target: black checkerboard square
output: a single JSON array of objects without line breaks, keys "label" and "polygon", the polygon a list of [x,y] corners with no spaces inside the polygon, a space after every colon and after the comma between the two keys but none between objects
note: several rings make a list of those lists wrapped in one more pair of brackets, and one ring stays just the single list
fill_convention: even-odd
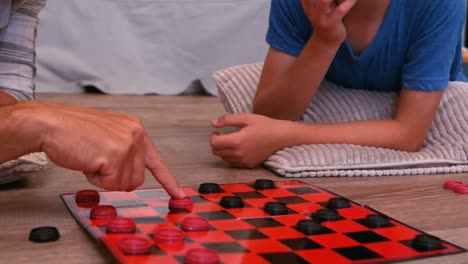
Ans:
[{"label": "black checkerboard square", "polygon": [[243,219],[243,221],[248,223],[252,225],[257,228],[261,228],[278,227],[284,226],[283,224],[277,221],[273,218],[254,218],[250,219]]},{"label": "black checkerboard square", "polygon": [[299,196],[289,196],[285,197],[278,197],[274,199],[276,200],[283,203],[287,205],[290,204],[296,204],[305,203],[309,203],[309,201],[304,199]]},{"label": "black checkerboard square", "polygon": [[315,193],[318,193],[318,191],[312,188],[308,187],[296,187],[292,188],[285,188],[289,191],[295,194],[299,195]]},{"label": "black checkerboard square", "polygon": [[309,239],[310,238],[303,238],[289,239],[279,240],[279,241],[293,250],[303,250],[314,249],[323,248],[321,245]]},{"label": "black checkerboard square", "polygon": [[197,195],[198,196],[190,196],[190,197],[195,205],[197,203],[202,203],[209,202],[209,200],[201,196]]},{"label": "black checkerboard square", "polygon": [[382,256],[371,250],[365,247],[361,246],[356,246],[352,247],[340,248],[332,249],[336,252],[349,259],[354,261],[361,260],[366,260],[371,259],[382,258]]},{"label": "black checkerboard square", "polygon": [[214,250],[217,252],[222,253],[237,253],[250,252],[245,247],[240,244],[236,242],[218,242],[214,243],[202,243],[202,246],[209,249]]},{"label": "black checkerboard square", "polygon": [[232,237],[237,240],[250,240],[263,239],[270,238],[264,234],[256,229],[245,229],[243,230],[237,230],[225,231],[225,233],[226,233]]},{"label": "black checkerboard square", "polygon": [[132,219],[136,222],[136,224],[154,223],[164,223],[167,221],[164,218],[160,217],[136,217]]},{"label": "black checkerboard square", "polygon": [[[101,232],[105,234],[107,233],[106,228],[106,226],[98,226],[98,227],[101,231]],[[136,231],[131,233],[137,233],[135,234],[142,233],[138,228],[137,228],[134,230]],[[110,234],[112,234],[111,232]]]},{"label": "black checkerboard square", "polygon": [[260,257],[261,256],[272,264],[286,264],[291,263],[300,264],[304,264],[308,263],[307,261],[293,252],[284,252],[282,253],[274,253],[260,254]]},{"label": "black checkerboard square", "polygon": [[197,215],[206,219],[210,221],[213,220],[223,220],[236,219],[236,217],[225,211],[212,211],[210,212],[201,212],[197,213]]},{"label": "black checkerboard square", "polygon": [[388,224],[377,227],[372,227],[374,226],[369,225],[365,218],[363,219],[359,219],[353,220],[356,222],[364,226],[365,226],[370,229],[382,228],[395,226],[395,225],[389,222]]},{"label": "black checkerboard square", "polygon": [[163,198],[167,197],[167,193],[163,190],[142,190],[134,192],[138,195],[138,196],[144,199],[159,198]]},{"label": "black checkerboard square", "polygon": [[388,241],[390,240],[372,231],[362,231],[360,232],[347,233],[343,234],[345,235],[356,241],[357,241],[362,244],[369,243],[371,243]]},{"label": "black checkerboard square", "polygon": [[123,200],[121,201],[113,201],[112,204],[114,206],[117,208],[130,208],[143,207],[147,207],[148,205],[144,202],[140,200]]},{"label": "black checkerboard square", "polygon": [[233,193],[234,195],[239,197],[243,199],[253,199],[262,198],[266,198],[266,196],[258,192],[254,191],[250,192],[239,192]]},{"label": "black checkerboard square", "polygon": [[[310,235],[310,236],[320,235],[327,234],[331,234],[336,233],[336,232],[329,228],[325,226],[321,226],[323,227],[319,230]],[[309,235],[309,234],[306,233],[302,231],[296,226],[293,227],[293,228],[298,231],[304,234],[305,235]]]}]

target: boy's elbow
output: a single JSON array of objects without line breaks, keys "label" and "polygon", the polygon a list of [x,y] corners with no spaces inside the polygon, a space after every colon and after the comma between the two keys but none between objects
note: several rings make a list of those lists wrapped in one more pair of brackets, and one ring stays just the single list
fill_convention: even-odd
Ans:
[{"label": "boy's elbow", "polygon": [[410,136],[402,137],[399,141],[397,146],[396,147],[397,150],[408,152],[418,152],[421,150],[424,143],[425,137],[420,137],[413,135],[408,135]]}]

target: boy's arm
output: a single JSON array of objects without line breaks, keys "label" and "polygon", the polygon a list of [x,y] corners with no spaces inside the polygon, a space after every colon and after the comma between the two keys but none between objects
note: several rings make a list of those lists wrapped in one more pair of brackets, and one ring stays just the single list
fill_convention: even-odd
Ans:
[{"label": "boy's arm", "polygon": [[396,112],[392,120],[386,120],[356,121],[338,124],[301,124],[297,123],[291,124],[290,134],[286,145],[315,144],[335,143],[340,144],[351,144],[387,148],[412,152],[418,151],[421,147],[426,137],[438,108],[440,102],[443,95],[443,91],[426,92],[406,89],[402,89]]},{"label": "boy's arm", "polygon": [[425,92],[406,89],[402,89],[397,109],[392,120],[362,121],[334,124],[302,124],[290,121],[272,119],[263,116],[247,114],[225,115],[213,122],[213,127],[218,128],[229,126],[237,126],[243,128],[235,133],[224,135],[214,132],[211,138],[211,144],[214,154],[231,163],[243,167],[254,167],[261,163],[270,155],[281,148],[306,144],[351,144],[387,148],[411,152],[418,151],[423,143],[429,130],[443,94],[443,91]]},{"label": "boy's arm", "polygon": [[253,103],[253,113],[260,114],[277,119],[292,120],[297,120],[304,112],[306,108],[315,94],[329,67],[340,45],[327,45],[322,43],[312,36],[299,57],[295,57],[271,47],[267,55],[263,68],[260,81],[257,90]]},{"label": "boy's arm", "polygon": [[316,3],[312,0],[302,0],[301,4],[309,20],[314,26],[314,32],[297,58],[271,47],[266,58],[261,78],[253,104],[253,112],[259,114],[278,119],[296,120],[302,115],[324,77],[338,49],[346,37],[346,31],[342,19],[355,4],[357,0],[345,0],[339,5],[326,1]]}]

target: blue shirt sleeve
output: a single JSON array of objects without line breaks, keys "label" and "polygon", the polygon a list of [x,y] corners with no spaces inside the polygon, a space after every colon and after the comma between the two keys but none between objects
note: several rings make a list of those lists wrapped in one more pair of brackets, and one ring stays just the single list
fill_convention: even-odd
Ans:
[{"label": "blue shirt sleeve", "polygon": [[272,0],[271,5],[269,21],[269,26],[266,38],[267,43],[272,47],[290,55],[297,57],[301,52],[312,34],[312,26],[309,20],[305,14],[300,0]]},{"label": "blue shirt sleeve", "polygon": [[466,8],[465,0],[432,0],[427,2],[423,14],[419,19],[413,21],[413,27],[405,62],[402,68],[402,86],[406,88],[414,90],[431,91],[442,90],[448,87],[449,81],[457,79],[457,75],[460,74],[461,64],[461,38]]}]

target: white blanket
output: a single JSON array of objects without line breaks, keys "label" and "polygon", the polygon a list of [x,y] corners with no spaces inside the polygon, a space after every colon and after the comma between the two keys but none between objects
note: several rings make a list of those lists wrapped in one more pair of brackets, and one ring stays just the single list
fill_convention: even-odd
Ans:
[{"label": "white blanket", "polygon": [[38,67],[37,92],[82,92],[82,85],[93,85],[109,94],[155,94],[172,95],[182,93],[195,79],[200,79],[209,93],[216,94],[216,87],[211,77],[212,71],[232,65],[263,60],[268,47],[264,40],[267,31],[270,0],[150,0],[48,0],[46,7],[40,15],[37,46],[37,63]]}]

